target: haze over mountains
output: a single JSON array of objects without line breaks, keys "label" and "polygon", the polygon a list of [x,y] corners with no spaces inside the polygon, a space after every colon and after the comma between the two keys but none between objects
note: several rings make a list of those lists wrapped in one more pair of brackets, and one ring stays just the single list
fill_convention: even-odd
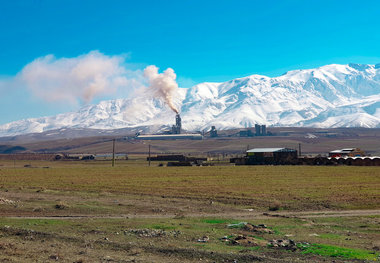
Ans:
[{"label": "haze over mountains", "polygon": [[[227,129],[247,127],[251,127],[257,124],[265,124],[269,126],[284,126],[330,128],[339,127],[357,127],[380,128],[380,64],[375,65],[353,64],[343,65],[333,64],[314,69],[289,71],[281,76],[272,78],[259,75],[253,75],[221,83],[202,83],[188,89],[180,88],[172,101],[181,113],[183,128],[192,131],[208,129],[213,125],[218,129]],[[164,102],[145,93],[141,94],[132,98],[103,101],[95,105],[87,105],[76,111],[49,117],[35,118],[17,121],[0,126],[0,136],[11,136],[21,134],[40,132],[57,129],[77,128],[108,129],[133,128],[151,132],[158,132],[172,125],[174,121],[175,114]]]}]

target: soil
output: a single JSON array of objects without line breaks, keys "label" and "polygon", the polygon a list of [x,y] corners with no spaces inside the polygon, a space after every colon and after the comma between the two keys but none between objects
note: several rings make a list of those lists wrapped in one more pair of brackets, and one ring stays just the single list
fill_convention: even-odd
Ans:
[{"label": "soil", "polygon": [[[0,212],[0,217],[37,218],[139,218],[172,218],[177,216],[196,217],[224,217],[240,219],[256,218],[258,219],[270,217],[299,218],[347,217],[358,216],[371,216],[380,215],[380,209],[364,210],[334,210],[330,209],[301,211],[267,211],[251,209],[245,209],[227,205],[207,200],[195,200],[192,198],[172,198],[151,196],[131,195],[115,196],[111,194],[103,193],[103,196],[83,197],[68,193],[54,194],[55,204],[47,209],[40,208],[39,204],[51,200],[53,194],[41,192],[9,191],[7,192],[2,192],[0,196],[0,205],[2,205]],[[99,211],[90,211],[80,210],[76,211],[70,208],[70,204],[88,202],[95,202],[102,204],[118,207],[117,211],[109,211],[106,213],[99,213]],[[34,209],[28,209],[26,204],[35,205]]]}]

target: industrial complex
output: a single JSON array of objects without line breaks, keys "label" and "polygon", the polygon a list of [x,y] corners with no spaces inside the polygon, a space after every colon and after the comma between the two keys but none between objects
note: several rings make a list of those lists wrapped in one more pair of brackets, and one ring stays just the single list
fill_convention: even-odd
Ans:
[{"label": "industrial complex", "polygon": [[[123,136],[118,139],[107,137],[99,138],[98,141],[82,143],[86,150],[67,151],[65,143],[60,149],[56,146],[49,151],[45,148],[41,151],[33,151],[21,146],[13,145],[0,147],[0,159],[23,160],[69,160],[76,161],[109,160],[128,160],[128,154],[134,154],[143,155],[149,152],[147,161],[170,162],[170,166],[207,165],[215,165],[215,160],[220,161],[219,155],[222,154],[225,164],[236,165],[343,165],[380,166],[380,157],[371,155],[356,147],[337,149],[329,149],[330,145],[327,141],[337,145],[343,146],[348,142],[352,144],[352,139],[347,140],[347,136],[358,136],[353,131],[334,129],[335,130],[303,128],[298,130],[290,128],[276,128],[272,127],[268,130],[266,126],[257,124],[253,127],[249,128],[230,130],[217,130],[217,126],[211,126],[211,130],[205,130],[194,133],[188,133],[182,127],[182,120],[180,114],[176,112],[174,124],[158,134],[138,134],[127,137]],[[123,145],[123,150],[115,151],[115,141],[118,141],[118,145]],[[301,146],[304,142],[307,146],[307,154],[301,152]],[[365,138],[377,137],[377,133],[370,132]],[[108,148],[113,141],[113,153],[107,153]],[[375,155],[379,152],[372,148],[368,152]],[[148,148],[145,141],[151,141]],[[255,144],[256,148],[248,147]],[[323,149],[319,144],[324,143]],[[159,154],[154,157],[150,154]]]},{"label": "industrial complex", "polygon": [[136,139],[143,140],[188,140],[202,140],[203,138],[202,134],[196,134],[198,133],[192,134],[182,133],[182,123],[181,118],[179,114],[176,114],[175,119],[175,125],[173,125],[170,131],[167,131],[162,134],[157,134],[143,135],[137,134]]}]

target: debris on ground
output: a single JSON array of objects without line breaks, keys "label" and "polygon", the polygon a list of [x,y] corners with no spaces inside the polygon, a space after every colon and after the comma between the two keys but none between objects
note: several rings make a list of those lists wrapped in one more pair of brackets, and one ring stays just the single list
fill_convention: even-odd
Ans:
[{"label": "debris on ground", "polygon": [[12,249],[15,248],[15,245],[11,243],[6,243],[0,242],[0,250]]},{"label": "debris on ground", "polygon": [[310,244],[305,242],[295,242],[294,240],[290,239],[275,239],[268,241],[265,240],[259,237],[259,238],[250,235],[238,234],[240,235],[225,236],[219,239],[229,245],[235,245],[247,247],[252,247],[257,246],[274,248],[283,249],[294,251],[298,249],[301,249],[306,248],[310,246]]},{"label": "debris on ground", "polygon": [[262,233],[273,234],[273,231],[268,228],[265,224],[261,224],[255,225],[245,222],[241,222],[234,224],[230,224],[229,223],[228,228],[237,228],[245,230],[251,232]]},{"label": "debris on ground", "polygon": [[55,209],[57,209],[61,210],[69,208],[69,207],[66,203],[62,202],[60,202],[55,205]]},{"label": "debris on ground", "polygon": [[5,204],[12,205],[16,204],[16,201],[11,200],[0,197],[0,204]]},{"label": "debris on ground", "polygon": [[209,241],[209,237],[208,236],[204,236],[201,238],[197,239],[197,242],[205,243]]},{"label": "debris on ground", "polygon": [[109,256],[106,256],[102,259],[107,262],[116,261],[114,259]]},{"label": "debris on ground", "polygon": [[59,260],[59,256],[57,255],[51,255],[50,254],[49,259],[54,260]]},{"label": "debris on ground", "polygon": [[174,230],[170,231],[167,231],[159,229],[132,229],[128,230],[124,230],[124,234],[126,235],[128,234],[132,234],[136,235],[140,237],[158,237],[171,236],[176,237],[180,235],[182,233],[179,231]]},{"label": "debris on ground", "polygon": [[268,228],[265,224],[253,225],[249,223],[247,223],[244,227],[243,229],[247,231],[260,233],[264,233],[273,234],[273,231]]},{"label": "debris on ground", "polygon": [[227,236],[225,236],[219,239],[223,241],[226,242],[230,241],[229,237]]},{"label": "debris on ground", "polygon": [[277,248],[281,248],[294,251],[300,248],[309,246],[309,244],[307,243],[298,243],[290,239],[280,239],[276,240],[272,240],[268,242],[268,246],[270,247]]},{"label": "debris on ground", "polygon": [[224,236],[224,237],[220,239],[230,245],[238,245],[247,247],[260,246],[266,246],[267,242],[267,241],[255,238],[255,237],[244,235],[239,235],[237,236],[229,236],[231,237]]}]

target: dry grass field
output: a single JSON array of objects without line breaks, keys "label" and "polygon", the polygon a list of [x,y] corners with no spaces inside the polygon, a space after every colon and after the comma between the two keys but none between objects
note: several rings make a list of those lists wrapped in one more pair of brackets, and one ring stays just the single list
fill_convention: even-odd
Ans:
[{"label": "dry grass field", "polygon": [[[151,144],[151,149],[153,154],[168,153],[176,153],[196,155],[205,155],[226,154],[231,155],[244,154],[247,147],[285,147],[297,149],[300,143],[302,147],[302,153],[309,155],[326,154],[332,150],[346,148],[357,147],[372,155],[380,155],[380,129],[350,128],[328,129],[304,128],[276,127],[268,127],[268,130],[277,136],[247,137],[236,137],[239,130],[219,131],[222,137],[212,138],[206,136],[204,140],[146,141],[134,140],[132,134],[126,141],[125,136],[117,135],[116,151],[121,153],[136,154],[147,154],[148,150],[148,145]],[[21,146],[25,148],[29,151],[38,152],[50,152],[55,153],[59,152],[74,153],[108,153],[112,152],[112,139],[115,137],[107,136],[86,137],[78,138],[53,138],[46,136],[35,134],[36,138],[28,136],[22,136],[14,138],[0,138],[0,145]]]},{"label": "dry grass field", "polygon": [[350,209],[368,209],[379,208],[380,171],[379,167],[359,167],[341,166],[337,167],[297,166],[224,166],[194,167],[168,167],[129,165],[127,161],[118,162],[116,167],[105,166],[106,162],[59,162],[44,164],[46,168],[39,167],[21,168],[3,168],[0,172],[1,176],[0,187],[17,189],[49,191],[62,191],[91,194],[104,192],[115,194],[127,194],[207,200],[221,203],[239,205],[243,207],[264,210],[275,203],[280,205],[283,210]]},{"label": "dry grass field", "polygon": [[127,161],[118,161],[113,168],[108,161],[55,161],[0,161],[0,262],[7,262],[237,262],[331,262],[368,261],[379,260],[380,241],[380,169],[376,167],[243,166],[177,167],[160,167],[154,162],[150,168],[142,159],[132,158]]}]

